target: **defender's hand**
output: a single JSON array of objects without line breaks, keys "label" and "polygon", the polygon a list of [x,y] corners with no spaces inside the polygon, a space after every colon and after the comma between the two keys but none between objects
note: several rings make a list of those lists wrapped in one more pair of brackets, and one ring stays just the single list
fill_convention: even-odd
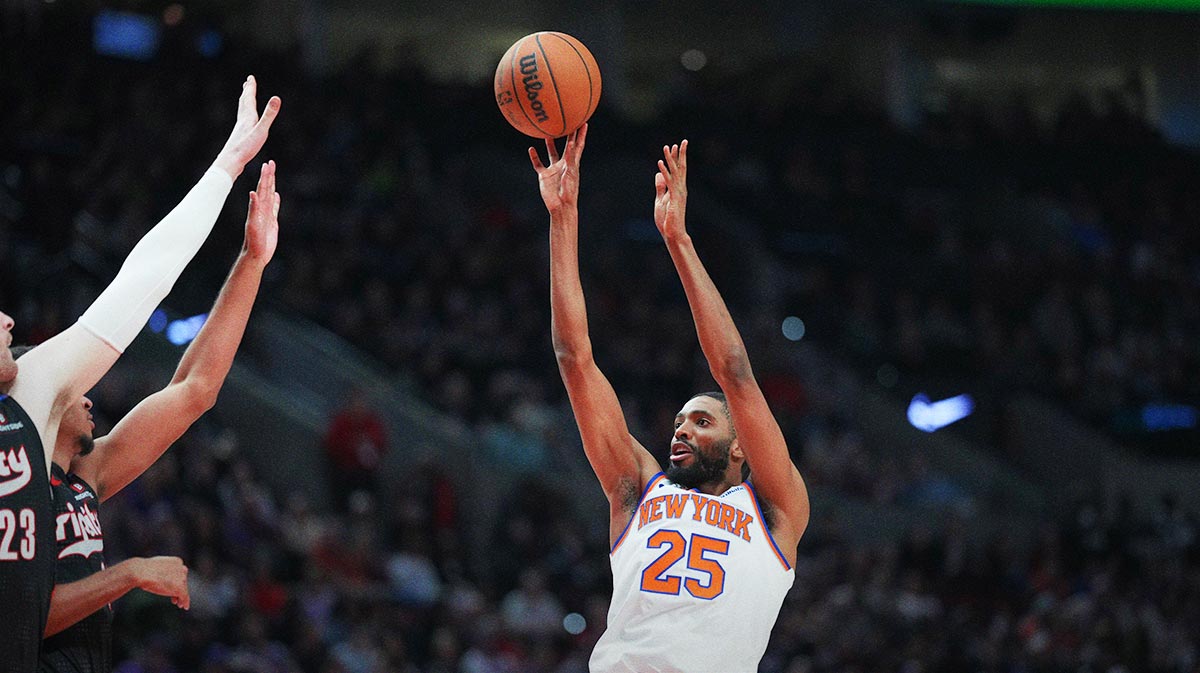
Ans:
[{"label": "defender's hand", "polygon": [[253,76],[249,76],[244,84],[238,103],[237,121],[224,147],[213,164],[224,170],[235,179],[239,176],[245,166],[261,149],[267,139],[269,130],[280,108],[281,100],[276,95],[270,98],[260,118],[257,110],[256,97],[257,82]]},{"label": "defender's hand", "polygon": [[275,191],[276,181],[276,165],[273,160],[263,164],[256,191],[250,192],[243,248],[243,253],[260,264],[265,266],[273,256],[278,242],[278,215],[281,204],[281,196]]},{"label": "defender's hand", "polygon": [[190,599],[187,581],[188,569],[179,557],[159,557],[130,559],[136,563],[135,574],[138,587],[153,594],[170,597],[173,604],[185,610],[190,608]]}]

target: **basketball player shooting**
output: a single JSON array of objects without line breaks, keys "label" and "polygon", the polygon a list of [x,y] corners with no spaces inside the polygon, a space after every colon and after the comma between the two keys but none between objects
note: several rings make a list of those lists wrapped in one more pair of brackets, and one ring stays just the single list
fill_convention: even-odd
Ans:
[{"label": "basketball player shooting", "polygon": [[[549,165],[543,165],[535,149],[529,151],[550,218],[552,336],[559,370],[567,390],[588,459],[610,503],[610,557],[614,586],[607,627],[590,657],[590,673],[750,673],[756,671],[784,597],[793,583],[796,546],[809,521],[809,503],[805,484],[790,458],[782,433],[752,373],[745,346],[718,291],[700,261],[685,228],[687,143],[665,148],[655,179],[654,218],[684,286],[704,354],[721,392],[700,393],[686,402],[675,417],[666,472],[629,432],[615,391],[593,359],[578,263],[578,212],[579,166],[587,135],[586,125],[568,138],[561,158],[552,141],[547,142]],[[750,464],[754,469],[753,482],[743,480]]]},{"label": "basketball player shooting", "polygon": [[111,367],[140,330],[210,233],[235,178],[261,149],[280,106],[278,97],[271,98],[260,117],[256,102],[256,84],[252,76],[243,83],[234,129],[213,164],[183,200],[139,241],[127,257],[116,277],[74,325],[32,350],[17,364],[9,350],[13,320],[0,313],[0,407],[0,548],[0,603],[7,611],[0,632],[0,672],[27,673],[36,670],[54,582],[55,536],[49,478],[52,453],[44,448],[54,446],[63,416]]},{"label": "basketball player shooting", "polygon": [[256,191],[251,193],[243,247],[202,329],[186,350],[169,385],[138,403],[106,436],[92,440],[91,401],[84,396],[64,414],[54,448],[51,478],[56,516],[57,556],[56,585],[53,594],[39,671],[43,673],[106,673],[112,670],[112,610],[108,605],[134,588],[169,597],[175,605],[186,610],[190,604],[185,563],[178,557],[132,558],[106,568],[98,506],[121,490],[153,464],[196,420],[215,404],[219,391],[231,367],[256,298],[262,275],[277,246],[280,197],[275,191],[275,162],[264,163]]}]

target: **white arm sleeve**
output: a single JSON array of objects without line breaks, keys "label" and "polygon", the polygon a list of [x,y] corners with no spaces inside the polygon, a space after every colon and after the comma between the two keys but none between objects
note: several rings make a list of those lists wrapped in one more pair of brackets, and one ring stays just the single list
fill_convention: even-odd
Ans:
[{"label": "white arm sleeve", "polygon": [[79,323],[119,352],[123,352],[145,325],[154,309],[167,295],[184,268],[206,240],[232,187],[233,179],[224,171],[213,166],[176,207],[140,240],[127,257],[116,277],[79,319]]}]

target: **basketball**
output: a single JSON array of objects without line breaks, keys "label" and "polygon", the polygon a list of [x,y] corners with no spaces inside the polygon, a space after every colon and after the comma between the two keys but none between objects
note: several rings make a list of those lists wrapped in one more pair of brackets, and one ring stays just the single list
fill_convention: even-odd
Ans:
[{"label": "basketball", "polygon": [[580,127],[595,111],[601,92],[601,77],[596,61],[588,49],[576,38],[559,32],[541,31],[520,38],[505,53],[496,70],[494,89],[497,104],[508,122],[519,131],[531,137],[550,139],[566,136]]}]

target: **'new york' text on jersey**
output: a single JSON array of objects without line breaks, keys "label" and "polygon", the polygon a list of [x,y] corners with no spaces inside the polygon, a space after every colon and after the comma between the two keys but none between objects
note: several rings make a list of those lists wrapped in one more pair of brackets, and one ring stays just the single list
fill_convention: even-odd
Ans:
[{"label": "'new york' text on jersey", "polygon": [[771,538],[751,484],[741,484],[716,497],[670,483],[661,473],[652,478],[628,526],[614,546],[610,559],[614,583],[607,628],[594,649],[589,666],[591,673],[755,673],[784,598],[794,581],[794,572]]}]

